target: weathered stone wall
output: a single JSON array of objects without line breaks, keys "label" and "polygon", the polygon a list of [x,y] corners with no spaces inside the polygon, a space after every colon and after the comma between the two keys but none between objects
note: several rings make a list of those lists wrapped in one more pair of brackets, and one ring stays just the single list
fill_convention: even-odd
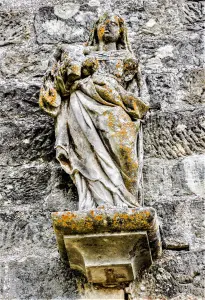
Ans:
[{"label": "weathered stone wall", "polygon": [[[86,41],[91,25],[98,15],[109,8],[120,14],[127,20],[130,40],[134,50],[141,62],[151,98],[151,110],[144,125],[145,164],[144,169],[145,205],[156,207],[162,223],[167,248],[163,253],[163,257],[154,263],[141,282],[133,284],[133,295],[138,299],[203,299],[203,277],[202,273],[203,255],[203,197],[205,193],[205,138],[204,73],[202,69],[203,49],[202,34],[203,22],[202,17],[203,1],[185,0],[111,0],[98,0],[67,2],[63,0],[0,0],[0,97],[1,105],[0,120],[1,124],[0,167],[1,188],[0,201],[1,206],[0,221],[0,299],[77,299],[75,274],[60,262],[50,219],[50,212],[56,211],[76,209],[77,205],[75,190],[69,178],[60,168],[55,160],[53,120],[42,112],[38,106],[39,87],[50,57],[58,42],[75,45]],[[176,244],[183,245],[190,244],[190,250],[177,250]]]}]

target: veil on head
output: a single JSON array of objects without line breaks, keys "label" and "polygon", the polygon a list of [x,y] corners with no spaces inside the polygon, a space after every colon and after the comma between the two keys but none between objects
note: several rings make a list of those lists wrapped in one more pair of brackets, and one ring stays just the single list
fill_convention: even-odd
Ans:
[{"label": "veil on head", "polygon": [[104,13],[95,23],[91,31],[87,44],[87,46],[95,46],[99,45],[99,41],[97,33],[97,29],[98,25],[102,23],[110,17],[113,16],[117,17],[119,23],[120,31],[120,35],[118,40],[116,44],[117,50],[121,50],[124,49],[130,51],[132,54],[132,49],[130,44],[128,40],[128,36],[127,29],[124,19],[121,16],[109,13]]}]

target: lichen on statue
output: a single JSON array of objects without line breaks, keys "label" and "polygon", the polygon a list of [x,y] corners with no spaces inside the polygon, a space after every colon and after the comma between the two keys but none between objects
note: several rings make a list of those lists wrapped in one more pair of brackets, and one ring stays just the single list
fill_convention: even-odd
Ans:
[{"label": "lichen on statue", "polygon": [[45,76],[43,85],[41,89],[39,103],[42,109],[55,118],[56,150],[56,156],[65,172],[70,175],[78,191],[80,210],[94,208],[100,206],[134,207],[139,206],[138,200],[139,178],[137,145],[137,137],[141,120],[149,108],[143,97],[143,88],[138,61],[134,56],[127,35],[127,31],[124,20],[119,16],[112,14],[104,14],[95,24],[84,51],[85,57],[84,61],[80,63],[72,59],[69,54],[62,48],[55,57],[54,63]]}]

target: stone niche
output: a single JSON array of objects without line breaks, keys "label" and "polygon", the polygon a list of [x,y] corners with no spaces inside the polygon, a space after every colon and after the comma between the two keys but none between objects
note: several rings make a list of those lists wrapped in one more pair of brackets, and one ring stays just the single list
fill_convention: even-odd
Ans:
[{"label": "stone niche", "polygon": [[124,288],[132,281],[139,277],[142,271],[151,265],[153,259],[158,258],[161,254],[161,244],[158,221],[154,208],[145,208],[114,208],[110,209],[100,208],[93,210],[58,212],[52,213],[53,224],[56,235],[59,250],[62,260],[70,264],[71,269],[77,270],[83,273],[87,279],[88,283],[99,285],[104,288]]}]

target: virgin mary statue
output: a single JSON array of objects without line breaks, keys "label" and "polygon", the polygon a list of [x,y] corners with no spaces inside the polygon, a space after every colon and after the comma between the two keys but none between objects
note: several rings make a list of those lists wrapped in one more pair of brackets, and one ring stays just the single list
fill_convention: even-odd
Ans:
[{"label": "virgin mary statue", "polygon": [[140,128],[140,122],[149,107],[143,96],[143,89],[138,62],[134,56],[128,40],[126,27],[124,21],[119,15],[105,14],[96,21],[84,51],[84,59],[81,63],[71,58],[70,54],[62,47],[55,56],[54,63],[45,76],[43,85],[41,89],[39,104],[42,109],[55,118],[56,156],[65,172],[69,174],[77,188],[79,199],[79,210],[86,210],[100,206],[107,207],[134,207],[139,206],[138,198],[141,173],[139,166],[139,154],[137,150],[137,144]]}]

